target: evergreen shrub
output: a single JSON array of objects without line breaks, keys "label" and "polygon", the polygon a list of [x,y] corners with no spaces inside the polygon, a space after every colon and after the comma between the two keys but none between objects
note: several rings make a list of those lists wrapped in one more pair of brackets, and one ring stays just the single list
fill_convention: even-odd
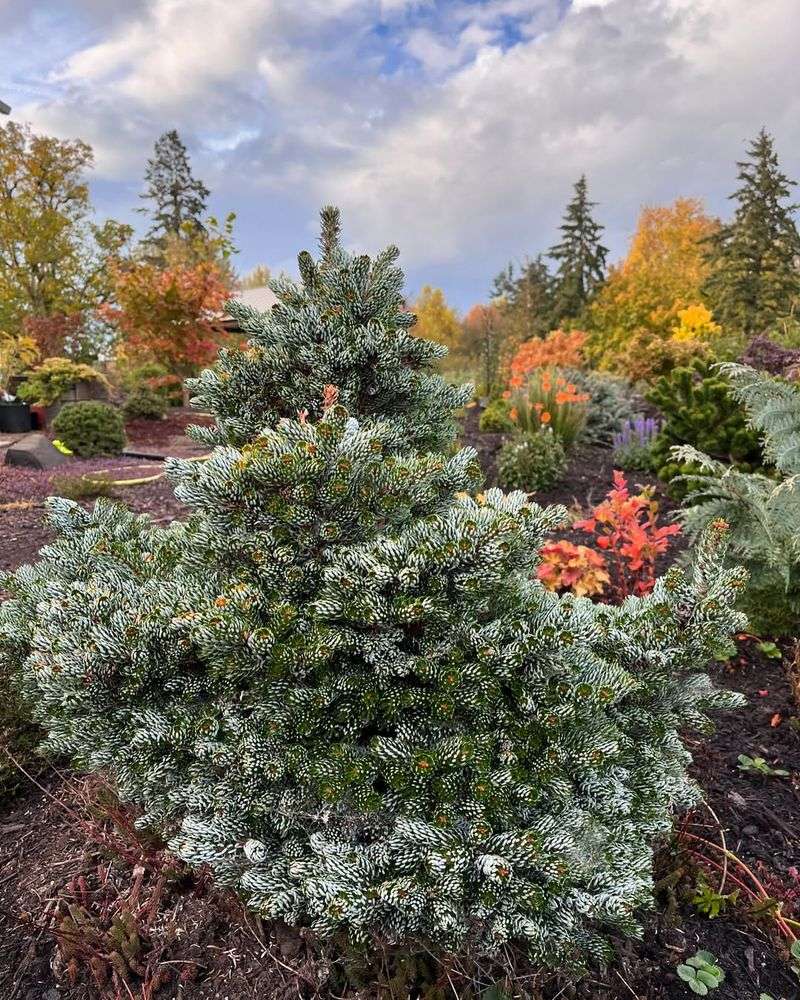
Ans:
[{"label": "evergreen shrub", "polygon": [[100,401],[82,401],[64,405],[52,422],[53,431],[59,440],[76,455],[82,458],[90,458],[100,456],[112,456],[120,454],[125,445],[125,436],[122,413],[114,406]]},{"label": "evergreen shrub", "polygon": [[159,420],[166,414],[167,406],[165,397],[142,383],[130,393],[124,402],[123,409],[125,420],[143,419],[148,420]]},{"label": "evergreen shrub", "polygon": [[529,433],[518,433],[505,443],[499,453],[497,461],[497,474],[500,485],[506,489],[534,492],[552,487],[562,479],[567,465],[565,448],[560,438],[551,431],[542,430]]},{"label": "evergreen shrub", "polygon": [[516,426],[510,415],[510,403],[504,399],[496,399],[489,402],[481,414],[479,420],[479,431],[490,433],[509,433],[515,430]]},{"label": "evergreen shrub", "polygon": [[679,449],[677,460],[699,464],[706,476],[695,492],[689,495],[682,519],[695,538],[715,519],[723,516],[730,523],[731,557],[746,567],[750,576],[741,602],[754,628],[768,635],[788,634],[797,637],[800,632],[800,385],[754,371],[751,367],[728,364],[721,367],[722,372],[733,384],[733,394],[746,408],[750,429],[764,436],[765,472],[748,473],[690,448]]},{"label": "evergreen shrub", "polygon": [[745,621],[731,608],[742,574],[719,570],[723,525],[703,536],[692,576],[673,568],[648,596],[613,607],[548,592],[535,575],[545,534],[566,520],[564,508],[541,509],[521,492],[477,492],[481,476],[471,448],[450,454],[456,433],[451,414],[468,396],[434,374],[444,348],[413,336],[394,247],[371,259],[346,253],[339,241],[337,211],[324,210],[321,258],[299,255],[301,283],[273,282],[279,304],[263,314],[236,302],[227,306],[251,339],[247,348],[226,350],[193,384],[197,405],[215,414],[217,424],[194,435],[218,445],[206,463],[172,459],[167,469],[191,517],[164,528],[103,498],[90,511],[62,498],[47,502],[57,537],[36,563],[1,580],[12,596],[0,608],[0,657],[15,671],[52,748],[115,777],[122,796],[143,806],[142,825],[160,829],[181,859],[210,869],[264,917],[309,924],[321,935],[346,930],[353,942],[422,940],[437,947],[497,951],[510,939],[525,944],[534,961],[564,962],[605,952],[604,931],[636,932],[636,910],[651,899],[653,842],[670,829],[671,810],[697,799],[679,729],[708,726],[707,710],[737,703],[702,672],[710,658]]},{"label": "evergreen shrub", "polygon": [[705,362],[696,362],[693,366],[678,369],[659,379],[647,394],[648,401],[657,406],[663,417],[662,427],[652,446],[652,466],[661,480],[670,483],[669,492],[673,497],[683,497],[692,488],[693,480],[685,477],[703,474],[698,464],[679,460],[672,451],[673,446],[689,445],[719,461],[734,464],[742,471],[751,471],[760,465],[762,457],[758,434],[747,424],[745,410],[732,392],[729,382],[717,368]]}]

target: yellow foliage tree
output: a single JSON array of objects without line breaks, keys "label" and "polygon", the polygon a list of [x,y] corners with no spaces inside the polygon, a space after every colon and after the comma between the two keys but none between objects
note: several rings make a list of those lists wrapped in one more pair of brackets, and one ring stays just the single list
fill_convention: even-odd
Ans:
[{"label": "yellow foliage tree", "polygon": [[452,352],[458,349],[462,334],[462,329],[457,312],[447,304],[443,290],[425,284],[412,308],[417,317],[417,323],[414,329],[414,334],[443,344]]},{"label": "yellow foliage tree", "polygon": [[611,269],[607,280],[589,309],[587,353],[602,368],[619,369],[621,356],[634,338],[653,337],[669,339],[680,322],[679,312],[702,302],[701,289],[708,275],[704,241],[719,229],[719,221],[706,214],[699,200],[682,198],[667,206],[646,207],[642,210],[627,258]]}]

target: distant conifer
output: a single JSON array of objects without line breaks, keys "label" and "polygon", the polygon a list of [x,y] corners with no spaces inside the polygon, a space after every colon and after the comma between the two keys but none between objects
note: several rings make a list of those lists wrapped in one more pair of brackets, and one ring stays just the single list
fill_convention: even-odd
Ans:
[{"label": "distant conifer", "polygon": [[747,150],[748,160],[738,162],[740,187],[729,197],[737,203],[734,218],[709,239],[708,258],[712,271],[704,289],[714,307],[715,316],[723,325],[752,335],[764,331],[779,318],[788,314],[800,291],[800,272],[797,267],[800,254],[800,237],[793,216],[797,206],[785,203],[794,184],[780,169],[772,138],[763,128]]},{"label": "distant conifer", "polygon": [[556,262],[554,314],[558,322],[579,317],[585,307],[604,280],[607,248],[600,243],[600,235],[604,228],[592,218],[592,209],[597,205],[588,199],[586,178],[583,174],[574,187],[574,196],[568,205],[560,229],[563,239],[549,250],[548,256]]}]

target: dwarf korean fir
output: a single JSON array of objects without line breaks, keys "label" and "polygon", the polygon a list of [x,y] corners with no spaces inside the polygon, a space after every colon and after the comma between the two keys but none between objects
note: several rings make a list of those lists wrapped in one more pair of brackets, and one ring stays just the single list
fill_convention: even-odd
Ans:
[{"label": "dwarf korean fir", "polygon": [[325,209],[321,257],[299,256],[301,283],[274,282],[279,304],[267,313],[230,305],[251,340],[245,349],[226,351],[192,386],[198,404],[216,415],[216,427],[196,434],[216,446],[207,462],[170,461],[169,473],[191,516],[166,528],[103,498],[89,512],[71,500],[51,499],[47,509],[58,538],[30,565],[1,581],[12,595],[0,609],[0,658],[17,674],[52,749],[69,754],[84,768],[113,774],[122,795],[143,807],[142,824],[165,832],[175,853],[193,865],[207,865],[263,916],[310,924],[323,935],[345,928],[355,941],[425,939],[437,946],[497,949],[510,938],[526,944],[535,960],[563,961],[604,951],[603,929],[636,932],[636,909],[651,899],[652,842],[670,828],[670,810],[697,797],[678,729],[707,726],[706,709],[735,703],[735,697],[715,689],[703,670],[715,648],[744,624],[731,605],[742,574],[719,568],[726,526],[716,522],[701,539],[692,576],[674,568],[647,594],[614,607],[549,592],[535,575],[544,536],[566,518],[562,508],[541,509],[523,493],[477,492],[481,476],[472,450],[453,451],[452,410],[469,397],[433,373],[443,349],[413,336],[393,247],[373,259],[346,253],[339,241],[338,212]]}]

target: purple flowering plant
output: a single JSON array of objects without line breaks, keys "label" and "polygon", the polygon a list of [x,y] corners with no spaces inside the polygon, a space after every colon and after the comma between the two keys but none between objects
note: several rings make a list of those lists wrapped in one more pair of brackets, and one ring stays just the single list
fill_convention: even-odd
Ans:
[{"label": "purple flowering plant", "polygon": [[627,471],[648,471],[651,466],[651,453],[654,442],[661,430],[661,421],[657,418],[639,414],[635,418],[626,420],[619,431],[614,434],[612,441],[615,466]]}]

